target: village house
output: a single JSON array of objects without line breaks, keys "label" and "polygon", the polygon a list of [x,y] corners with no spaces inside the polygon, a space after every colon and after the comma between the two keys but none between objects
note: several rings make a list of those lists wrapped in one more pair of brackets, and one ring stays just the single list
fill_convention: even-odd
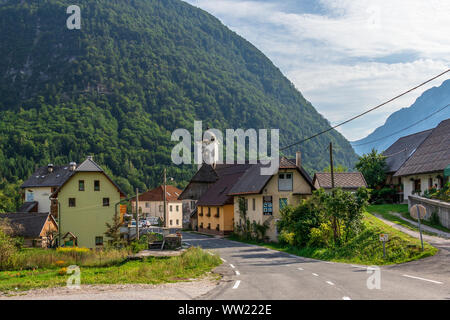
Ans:
[{"label": "village house", "polygon": [[235,226],[244,224],[242,212],[239,207],[239,202],[241,198],[245,201],[246,213],[246,218],[252,223],[264,224],[269,225],[265,235],[272,241],[278,241],[278,232],[276,223],[280,217],[280,211],[285,207],[289,205],[294,206],[300,204],[301,201],[312,195],[314,188],[311,178],[301,165],[301,153],[297,151],[296,159],[281,158],[278,172],[271,176],[260,174],[261,164],[252,165],[232,188],[228,194],[234,197],[234,218]]},{"label": "village house", "polygon": [[55,166],[52,164],[38,168],[21,186],[24,204],[16,211],[21,212],[30,212],[49,213],[51,210],[51,202],[49,198],[51,194],[67,180],[73,173],[76,166],[73,162],[68,165],[59,166]]},{"label": "village house", "polygon": [[[124,193],[117,184],[115,184],[99,165],[94,162],[92,157],[88,157],[85,161],[78,166],[73,165],[70,169],[72,173],[68,179],[54,191],[51,195],[53,210],[58,212],[59,222],[59,237],[68,241],[61,241],[59,245],[71,245],[75,242],[79,247],[96,248],[102,248],[108,239],[105,239],[106,225],[107,222],[112,223],[115,213],[120,215],[123,210],[119,210],[119,201],[125,197]],[[70,235],[69,239],[66,235]]]},{"label": "village house", "polygon": [[382,153],[386,158],[386,185],[390,187],[396,191],[396,194],[393,200],[396,202],[401,203],[407,200],[408,197],[404,198],[403,181],[401,176],[394,177],[394,175],[401,167],[414,153],[424,140],[429,136],[432,131],[432,129],[405,136],[400,138]]},{"label": "village house", "polygon": [[[336,172],[333,174],[334,178],[334,188],[340,188],[346,191],[355,192],[360,188],[367,188],[367,184],[363,175],[359,172]],[[332,180],[331,173],[327,172],[321,172],[319,173],[315,173],[313,180],[313,186],[317,189],[323,188],[328,193],[332,191]]]},{"label": "village house", "polygon": [[212,234],[225,235],[230,233],[233,231],[234,223],[234,197],[228,194],[233,187],[251,166],[248,164],[237,164],[235,165],[216,165],[214,170],[218,178],[216,182],[199,198],[197,205],[197,213],[198,217],[197,226],[197,231]]},{"label": "village house", "polygon": [[191,180],[181,195],[179,199],[191,199],[198,200],[196,213],[192,216],[192,223],[198,231],[212,234],[225,235],[231,233],[238,222],[243,223],[240,218],[239,207],[239,198],[243,198],[248,208],[247,217],[250,221],[262,224],[266,221],[270,225],[267,234],[271,240],[277,241],[276,221],[279,217],[281,207],[298,204],[303,199],[311,195],[314,188],[310,177],[301,165],[301,154],[297,152],[297,159],[291,159],[281,158],[278,172],[273,175],[261,175],[262,164],[215,164],[211,165],[203,164]]},{"label": "village house", "polygon": [[48,213],[27,213],[14,213],[0,214],[0,219],[6,219],[13,229],[15,237],[22,237],[24,240],[24,247],[37,247],[46,248],[54,245],[58,228],[58,226],[52,215]]},{"label": "village house", "polygon": [[[141,218],[153,217],[157,217],[164,221],[164,186],[161,186],[145,192],[139,195],[138,202],[139,214]],[[168,216],[167,219],[167,227],[174,228],[182,228],[183,220],[183,209],[186,211],[186,206],[183,207],[184,203],[190,204],[191,201],[187,200],[177,200],[183,191],[171,185],[166,185],[166,211]],[[132,212],[136,213],[136,196],[131,199]]]},{"label": "village house", "polygon": [[[450,163],[450,119],[446,119],[430,132],[423,141],[419,144],[415,150],[409,150],[409,154],[408,158],[394,174],[392,178],[401,178],[403,186],[403,199],[406,201],[410,195],[421,195],[427,190],[434,187],[438,189],[442,188],[448,180],[448,177],[445,177],[444,172]],[[390,161],[389,156],[386,161]]]}]

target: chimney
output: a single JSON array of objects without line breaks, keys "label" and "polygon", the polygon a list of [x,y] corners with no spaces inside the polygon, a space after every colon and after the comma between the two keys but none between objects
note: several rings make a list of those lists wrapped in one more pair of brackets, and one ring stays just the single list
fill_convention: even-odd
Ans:
[{"label": "chimney", "polygon": [[69,166],[69,170],[71,171],[75,171],[76,167],[76,162],[70,162]]},{"label": "chimney", "polygon": [[51,173],[53,172],[54,166],[53,164],[48,164],[48,172]]},{"label": "chimney", "polygon": [[93,161],[93,156],[88,156],[87,159]]},{"label": "chimney", "polygon": [[300,168],[301,166],[301,152],[299,151],[297,152],[296,153],[296,166]]}]

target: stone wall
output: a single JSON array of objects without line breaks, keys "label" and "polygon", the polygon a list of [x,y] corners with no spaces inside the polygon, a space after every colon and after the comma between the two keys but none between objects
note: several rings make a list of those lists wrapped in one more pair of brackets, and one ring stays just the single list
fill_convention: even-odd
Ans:
[{"label": "stone wall", "polygon": [[434,211],[438,214],[441,225],[447,228],[450,228],[450,203],[445,202],[416,196],[408,196],[408,207],[410,210],[413,205],[420,204],[424,206],[427,210],[427,214],[425,217],[426,221],[430,219],[431,215]]}]

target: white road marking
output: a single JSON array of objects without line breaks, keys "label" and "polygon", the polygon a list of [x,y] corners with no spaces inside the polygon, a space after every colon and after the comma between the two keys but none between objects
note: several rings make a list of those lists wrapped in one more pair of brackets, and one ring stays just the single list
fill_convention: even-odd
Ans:
[{"label": "white road marking", "polygon": [[236,267],[232,264],[229,265],[234,269]]},{"label": "white road marking", "polygon": [[317,276],[319,275],[315,273],[311,273],[313,274],[312,275]]},{"label": "white road marking", "polygon": [[236,275],[240,276],[238,275],[240,275],[239,271],[235,270]]},{"label": "white road marking", "polygon": [[332,262],[326,262],[324,263],[331,264],[335,264]]},{"label": "white road marking", "polygon": [[234,285],[232,289],[237,289],[241,281],[239,280],[237,280]]},{"label": "white road marking", "polygon": [[363,266],[354,265],[350,265],[355,268],[367,269],[367,267]]},{"label": "white road marking", "polygon": [[298,270],[303,271],[305,269],[301,268],[298,268]]},{"label": "white road marking", "polygon": [[224,260],[226,259],[220,258],[222,261],[226,263],[228,261]]},{"label": "white road marking", "polygon": [[326,283],[330,285],[334,285],[334,283],[330,281],[326,281]]},{"label": "white road marking", "polygon": [[344,295],[343,300],[351,300],[351,298],[347,296],[345,296]]},{"label": "white road marking", "polygon": [[422,278],[409,275],[403,274],[404,277],[407,277],[420,280],[426,281],[438,284],[442,284],[443,283],[438,281]]}]

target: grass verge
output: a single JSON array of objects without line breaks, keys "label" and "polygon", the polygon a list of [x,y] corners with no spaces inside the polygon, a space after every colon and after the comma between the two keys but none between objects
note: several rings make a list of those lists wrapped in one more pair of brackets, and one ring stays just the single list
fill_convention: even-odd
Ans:
[{"label": "grass verge", "polygon": [[[369,265],[385,265],[402,263],[419,259],[436,254],[437,249],[424,242],[424,252],[420,250],[420,241],[387,225],[380,220],[369,213],[365,213],[364,220],[365,229],[360,234],[344,245],[340,247],[317,248],[309,247],[300,248],[274,243],[262,243],[254,241],[244,241],[231,235],[230,239],[253,244],[261,245],[268,248],[304,257],[312,258],[321,260],[348,263],[353,263]],[[387,256],[384,260],[383,255],[382,243],[379,240],[379,233],[389,233],[389,240],[386,245]]]},{"label": "grass verge", "polygon": [[[159,258],[155,257],[150,257],[142,261],[124,261],[116,265],[101,267],[81,267],[81,284],[156,284],[183,281],[200,277],[222,263],[218,255],[211,256],[199,248],[189,248],[189,249],[180,256]],[[0,273],[0,291],[4,292],[13,291],[23,291],[37,288],[41,288],[65,286],[69,275],[62,272],[64,269],[43,269],[23,271],[6,271]]]},{"label": "grass verge", "polygon": [[[390,213],[395,212],[400,213],[402,217],[416,222],[418,221],[410,216],[407,204],[383,204],[381,205],[372,205],[368,207],[367,211],[373,214],[378,214],[385,219],[395,223],[403,226],[414,231],[418,231],[418,227]],[[450,232],[450,230],[440,225],[436,225],[426,220],[420,220],[423,224],[445,232]],[[434,233],[423,230],[423,234],[433,235],[437,235]]]}]

